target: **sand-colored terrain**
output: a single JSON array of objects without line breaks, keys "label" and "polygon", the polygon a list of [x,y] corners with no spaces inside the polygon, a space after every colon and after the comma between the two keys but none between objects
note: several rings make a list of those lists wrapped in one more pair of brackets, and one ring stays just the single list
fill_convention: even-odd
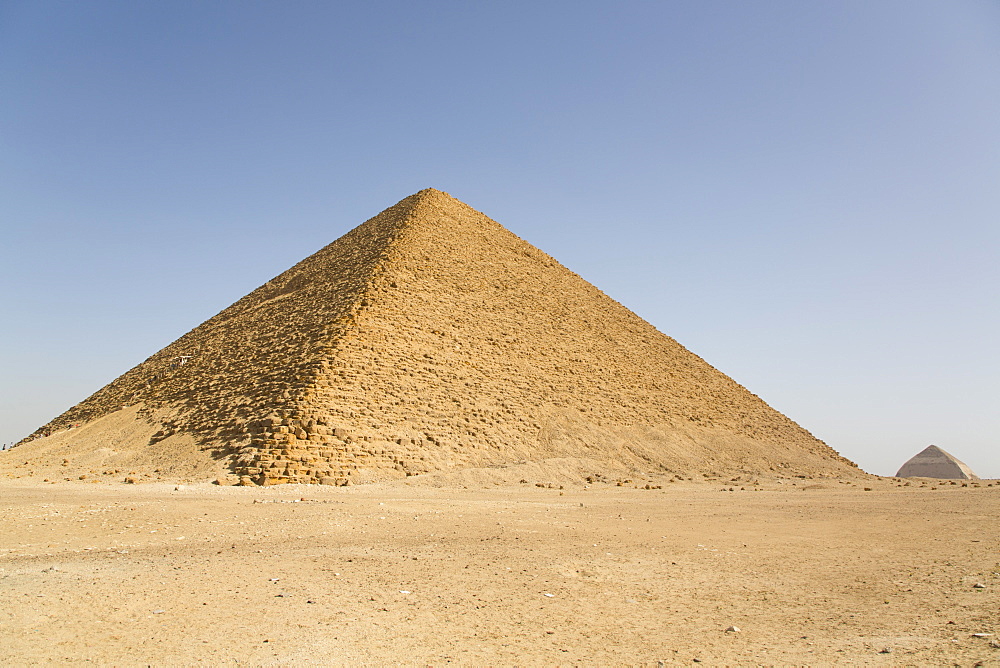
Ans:
[{"label": "sand-colored terrain", "polygon": [[406,198],[260,287],[40,428],[0,458],[0,662],[16,664],[89,662],[103,665],[276,664],[478,665],[883,664],[1000,663],[1000,536],[1000,483],[879,480],[868,475],[781,413],[550,257],[446,193],[428,189]]},{"label": "sand-colored terrain", "polygon": [[700,661],[710,665],[1000,665],[1000,534],[1000,482],[900,482],[889,479],[631,480],[586,482],[577,477],[585,462],[552,462],[343,488],[319,486],[237,487],[159,482],[127,485],[109,478],[48,484],[28,478],[0,482],[0,644],[5,664],[92,662],[105,665],[270,664],[680,665]]}]

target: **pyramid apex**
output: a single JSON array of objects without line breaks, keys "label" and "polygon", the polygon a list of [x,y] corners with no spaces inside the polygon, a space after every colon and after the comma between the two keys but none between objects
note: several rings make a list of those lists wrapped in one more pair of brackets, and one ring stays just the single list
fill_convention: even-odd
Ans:
[{"label": "pyramid apex", "polygon": [[425,222],[440,219],[441,214],[445,214],[447,218],[466,215],[472,212],[479,213],[469,205],[446,192],[433,188],[425,188],[399,201],[397,205],[409,214],[411,221],[415,219]]},{"label": "pyramid apex", "polygon": [[425,199],[423,198],[435,198],[444,197],[450,199],[455,199],[447,193],[431,187],[422,189],[410,197]]}]

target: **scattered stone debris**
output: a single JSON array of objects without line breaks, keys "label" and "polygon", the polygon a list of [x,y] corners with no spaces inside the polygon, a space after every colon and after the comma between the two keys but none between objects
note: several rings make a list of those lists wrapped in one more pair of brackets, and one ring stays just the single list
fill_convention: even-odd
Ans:
[{"label": "scattered stone debris", "polygon": [[325,499],[311,499],[302,497],[304,498],[290,499],[254,499],[252,503],[257,504],[291,503],[309,503],[332,504],[342,504],[344,501]]}]

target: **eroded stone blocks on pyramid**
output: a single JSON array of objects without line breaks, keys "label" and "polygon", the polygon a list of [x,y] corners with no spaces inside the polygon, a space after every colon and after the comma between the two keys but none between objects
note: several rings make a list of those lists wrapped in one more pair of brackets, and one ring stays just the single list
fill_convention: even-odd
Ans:
[{"label": "eroded stone blocks on pyramid", "polygon": [[344,486],[358,481],[358,471],[396,471],[403,476],[427,472],[432,469],[420,462],[420,458],[406,457],[407,450],[415,446],[422,449],[435,446],[433,441],[398,438],[394,441],[380,441],[370,436],[356,436],[346,429],[330,426],[326,418],[308,419],[275,417],[253,422],[249,425],[250,443],[237,458],[235,471],[243,481],[266,485],[289,483],[316,483]]},{"label": "eroded stone blocks on pyramid", "polygon": [[857,468],[789,419],[541,251],[474,209],[437,190],[426,190],[405,199],[265,284],[39,430],[50,433],[133,405],[162,427],[146,448],[177,434],[190,434],[213,457],[227,457],[244,483],[305,482],[334,484],[555,457],[580,457],[651,470],[773,471],[836,474]]}]

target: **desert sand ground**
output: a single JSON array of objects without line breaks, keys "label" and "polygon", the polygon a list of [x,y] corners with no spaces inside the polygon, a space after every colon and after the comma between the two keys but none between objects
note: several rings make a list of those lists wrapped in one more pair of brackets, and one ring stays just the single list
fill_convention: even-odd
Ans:
[{"label": "desert sand ground", "polygon": [[157,482],[8,480],[0,483],[0,646],[4,665],[89,662],[104,665],[270,664],[681,665],[699,661],[711,665],[1000,665],[1000,483],[957,484],[881,479],[841,481],[788,479],[580,481],[544,480],[545,470],[528,466],[493,475],[440,478],[422,476],[392,483],[343,488],[293,485],[264,488]]}]

